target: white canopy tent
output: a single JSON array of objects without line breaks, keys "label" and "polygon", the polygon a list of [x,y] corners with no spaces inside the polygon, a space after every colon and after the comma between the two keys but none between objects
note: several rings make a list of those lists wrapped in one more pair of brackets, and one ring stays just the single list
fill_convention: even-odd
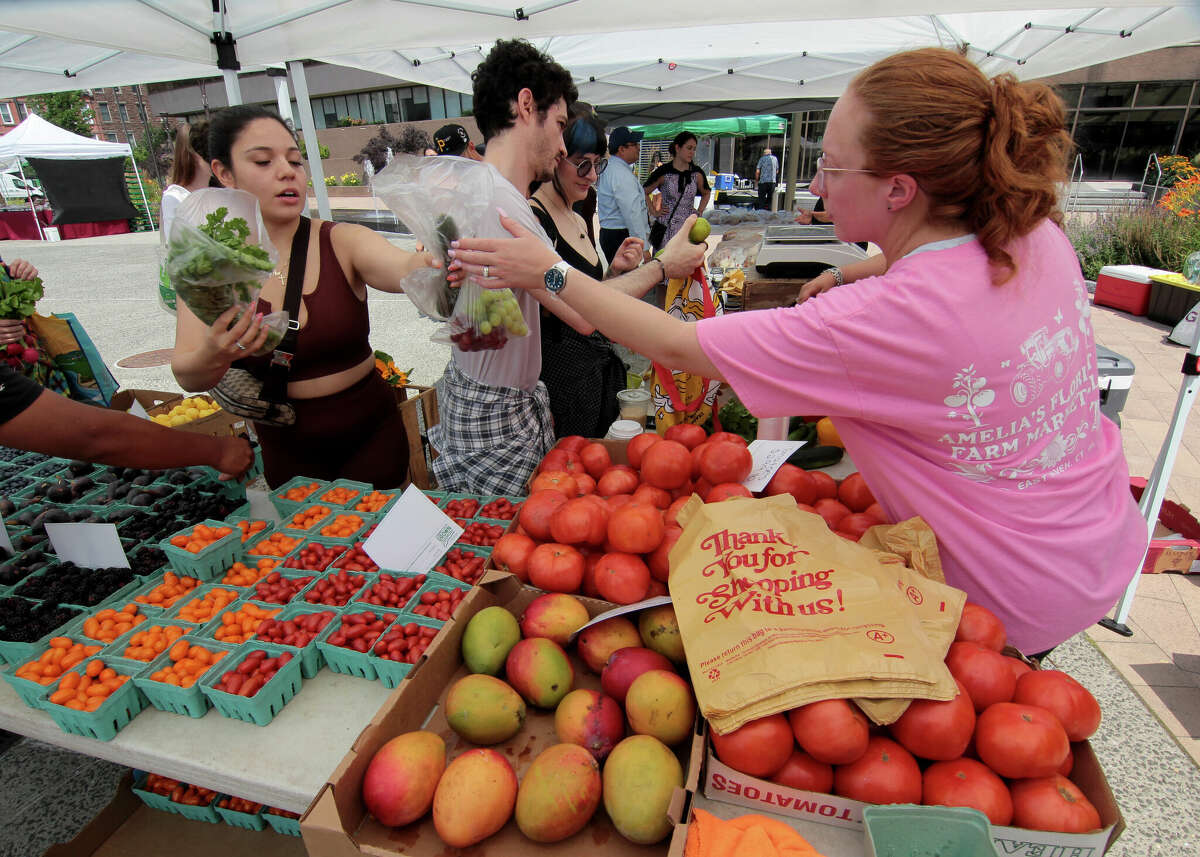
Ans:
[{"label": "white canopy tent", "polygon": [[[32,112],[16,128],[0,137],[0,171],[17,167],[23,182],[27,185],[21,159],[30,158],[45,158],[59,160],[82,160],[132,157],[131,147],[126,143],[117,143],[102,141],[72,133],[45,120]],[[29,199],[31,212],[38,226],[39,236],[45,238],[31,195]],[[153,225],[153,220],[140,178],[135,168],[143,202]]]}]

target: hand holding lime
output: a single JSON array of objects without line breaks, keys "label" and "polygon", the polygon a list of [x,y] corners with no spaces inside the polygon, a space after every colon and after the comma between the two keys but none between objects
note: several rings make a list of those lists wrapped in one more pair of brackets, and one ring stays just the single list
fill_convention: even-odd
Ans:
[{"label": "hand holding lime", "polygon": [[691,243],[696,244],[700,244],[706,241],[711,232],[711,224],[703,217],[698,217],[690,229],[688,238]]}]

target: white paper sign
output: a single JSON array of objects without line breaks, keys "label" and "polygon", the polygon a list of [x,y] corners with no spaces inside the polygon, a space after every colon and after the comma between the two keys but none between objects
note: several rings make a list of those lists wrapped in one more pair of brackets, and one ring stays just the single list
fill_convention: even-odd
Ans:
[{"label": "white paper sign", "polygon": [[758,492],[764,489],[777,470],[793,453],[804,445],[806,441],[794,441],[754,440],[748,447],[753,459],[753,468],[750,474],[741,484],[753,492]]},{"label": "white paper sign", "polygon": [[14,555],[15,551],[5,525],[2,518],[0,518],[0,554],[6,557]]},{"label": "white paper sign", "polygon": [[572,634],[572,638],[590,626],[633,612],[637,612],[654,607],[672,603],[671,596],[656,596],[631,604],[619,606],[596,616]]},{"label": "white paper sign", "polygon": [[465,530],[448,516],[417,487],[411,484],[392,508],[378,524],[372,534],[363,545],[363,550],[380,568],[419,573],[428,573]]},{"label": "white paper sign", "polygon": [[270,493],[261,489],[247,488],[246,493],[247,500],[250,504],[250,514],[251,519],[263,520],[273,523],[280,523],[282,519],[270,498]]},{"label": "white paper sign", "polygon": [[101,523],[46,523],[45,528],[54,553],[62,560],[72,562],[83,568],[131,567],[121,544],[115,524]]},{"label": "white paper sign", "polygon": [[147,420],[151,419],[148,413],[138,400],[135,398],[127,412],[133,415]]}]

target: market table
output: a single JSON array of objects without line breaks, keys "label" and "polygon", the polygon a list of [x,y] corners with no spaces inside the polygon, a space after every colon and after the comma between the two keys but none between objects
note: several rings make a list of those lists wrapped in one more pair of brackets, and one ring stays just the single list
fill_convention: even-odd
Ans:
[{"label": "market table", "polygon": [[300,691],[265,728],[225,717],[212,708],[204,717],[195,719],[148,707],[140,713],[110,741],[104,742],[63,732],[47,713],[26,706],[6,682],[0,682],[0,728],[83,754],[159,774],[293,812],[303,813],[360,733],[392,691],[378,683],[324,669],[313,679],[304,681]]},{"label": "market table", "polygon": [[[0,240],[40,240],[39,232],[28,209],[0,211]],[[57,227],[61,239],[70,239],[129,233],[130,229],[128,219],[113,220],[81,223],[63,224]],[[43,227],[50,226],[53,218],[53,210],[41,207],[38,211],[38,218]]]}]

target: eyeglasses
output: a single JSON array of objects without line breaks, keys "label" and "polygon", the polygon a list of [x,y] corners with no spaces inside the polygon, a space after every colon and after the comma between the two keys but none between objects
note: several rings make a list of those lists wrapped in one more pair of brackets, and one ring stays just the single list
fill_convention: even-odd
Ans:
[{"label": "eyeglasses", "polygon": [[856,173],[877,174],[875,170],[861,169],[837,168],[826,167],[824,164],[824,155],[818,157],[816,164],[817,174],[824,173]]},{"label": "eyeglasses", "polygon": [[577,175],[582,178],[587,177],[590,171],[594,169],[597,179],[606,170],[608,163],[608,159],[598,159],[594,161],[585,157],[579,160],[568,158],[564,159],[576,168]]}]

